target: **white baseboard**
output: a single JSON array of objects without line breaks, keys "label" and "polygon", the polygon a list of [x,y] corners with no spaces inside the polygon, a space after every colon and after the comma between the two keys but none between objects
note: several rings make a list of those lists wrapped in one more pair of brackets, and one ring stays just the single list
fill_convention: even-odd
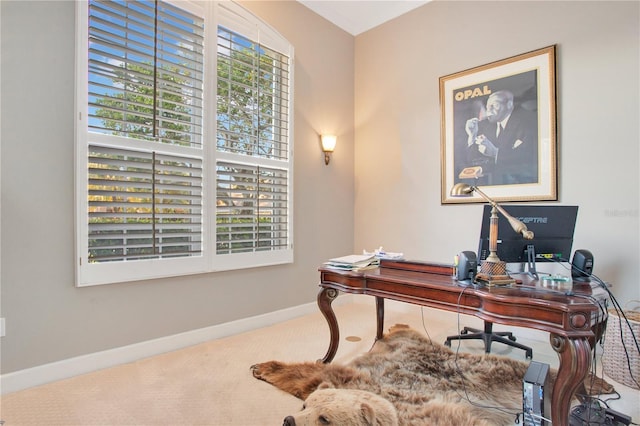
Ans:
[{"label": "white baseboard", "polygon": [[[213,326],[103,351],[80,356],[1,375],[0,380],[0,394],[6,394],[110,367],[132,362],[145,358],[213,340],[261,328],[309,314],[318,312],[317,303],[310,303]],[[351,303],[353,299],[350,295],[344,294],[333,302],[335,306]]]}]

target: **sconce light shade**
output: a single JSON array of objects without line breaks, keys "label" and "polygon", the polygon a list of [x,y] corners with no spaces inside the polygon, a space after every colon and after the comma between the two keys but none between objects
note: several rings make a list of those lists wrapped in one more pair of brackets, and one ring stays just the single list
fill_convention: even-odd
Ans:
[{"label": "sconce light shade", "polygon": [[322,145],[322,149],[325,155],[325,164],[328,165],[330,160],[330,154],[334,151],[336,144],[338,138],[334,135],[322,135],[321,138]]}]

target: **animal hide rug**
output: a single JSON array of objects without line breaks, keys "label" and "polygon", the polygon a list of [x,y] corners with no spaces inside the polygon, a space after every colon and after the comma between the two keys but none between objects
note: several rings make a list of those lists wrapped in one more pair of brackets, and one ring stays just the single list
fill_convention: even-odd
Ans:
[{"label": "animal hide rug", "polygon": [[253,375],[303,400],[324,381],[336,388],[357,389],[366,390],[382,396],[392,402],[398,411],[401,425],[513,425],[517,414],[522,411],[522,380],[528,367],[527,363],[500,356],[456,353],[443,345],[431,342],[420,333],[405,326],[394,326],[384,338],[377,341],[370,351],[345,365],[314,363],[287,363],[271,361],[252,366]]}]

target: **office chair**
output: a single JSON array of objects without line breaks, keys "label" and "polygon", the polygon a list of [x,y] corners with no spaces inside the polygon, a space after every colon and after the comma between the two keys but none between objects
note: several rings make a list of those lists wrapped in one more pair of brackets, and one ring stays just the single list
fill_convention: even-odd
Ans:
[{"label": "office chair", "polygon": [[461,331],[459,335],[449,336],[444,343],[446,346],[451,347],[451,340],[463,340],[482,339],[484,342],[485,350],[486,354],[491,352],[491,344],[495,341],[526,351],[526,359],[532,359],[532,348],[516,343],[516,339],[511,332],[493,332],[493,323],[489,321],[484,321],[484,331],[468,327],[464,327]]}]

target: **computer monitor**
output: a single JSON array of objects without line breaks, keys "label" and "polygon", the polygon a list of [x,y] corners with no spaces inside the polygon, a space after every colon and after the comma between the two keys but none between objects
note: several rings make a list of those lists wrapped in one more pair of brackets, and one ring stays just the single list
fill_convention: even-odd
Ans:
[{"label": "computer monitor", "polygon": [[[568,262],[571,256],[575,224],[577,216],[578,206],[550,205],[516,205],[502,204],[501,207],[514,217],[522,221],[534,235],[533,240],[525,240],[521,234],[515,232],[505,217],[498,211],[498,235],[497,254],[501,261],[508,263],[524,263],[529,261],[527,247],[532,244],[535,254],[535,261],[553,261]],[[478,260],[483,261],[489,256],[489,237],[491,205],[484,205],[478,253]]]}]

